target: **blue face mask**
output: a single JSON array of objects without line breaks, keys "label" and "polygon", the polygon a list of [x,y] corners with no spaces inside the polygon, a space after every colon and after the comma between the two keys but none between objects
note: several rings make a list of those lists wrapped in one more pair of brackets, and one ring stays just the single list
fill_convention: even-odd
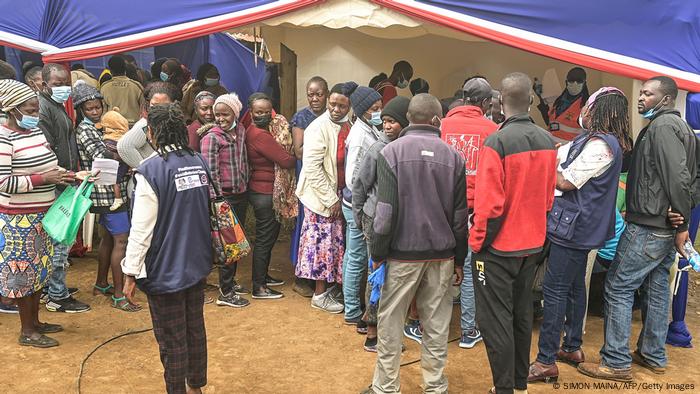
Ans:
[{"label": "blue face mask", "polygon": [[82,115],[84,116],[83,121],[84,122],[88,124],[93,125],[95,124],[92,120],[87,117],[88,116]]},{"label": "blue face mask", "polygon": [[381,112],[379,111],[375,112],[372,112],[370,121],[369,122],[371,125],[378,126],[382,125]]},{"label": "blue face mask", "polygon": [[665,98],[665,95],[660,102],[655,105],[655,106],[644,113],[642,115],[643,118],[647,119],[651,119],[656,113],[661,106],[662,106],[663,98]]},{"label": "blue face mask", "polygon": [[17,111],[22,115],[21,119],[14,118],[17,120],[18,126],[24,129],[32,129],[37,127],[39,122],[39,117],[25,115],[21,111]]},{"label": "blue face mask", "polygon": [[206,78],[205,83],[206,86],[211,87],[215,86],[219,84],[219,78]]},{"label": "blue face mask", "polygon": [[166,73],[161,71],[160,74],[160,78],[163,82],[167,82],[169,80],[170,76]]},{"label": "blue face mask", "polygon": [[51,97],[56,103],[62,104],[67,101],[70,96],[71,92],[71,86],[59,86],[57,87],[52,87],[51,90],[52,94]]}]

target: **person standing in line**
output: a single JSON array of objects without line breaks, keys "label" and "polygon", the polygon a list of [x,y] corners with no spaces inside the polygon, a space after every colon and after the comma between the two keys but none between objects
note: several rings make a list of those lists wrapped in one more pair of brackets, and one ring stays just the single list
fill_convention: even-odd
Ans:
[{"label": "person standing in line", "polygon": [[[632,140],[629,134],[628,102],[623,93],[615,88],[605,86],[590,96],[581,113],[581,124],[585,131],[570,143],[567,156],[557,173],[557,189],[564,193],[560,196],[555,197],[555,207],[549,214],[548,238],[551,243],[548,263],[543,282],[544,308],[544,319],[540,328],[537,360],[530,366],[528,381],[556,381],[559,373],[555,360],[577,365],[586,360],[581,346],[583,339],[583,326],[587,307],[586,284],[586,269],[590,250],[602,248],[608,240],[615,236],[616,199],[624,155],[632,149]],[[566,207],[580,213],[566,232],[560,222],[564,214],[560,208]],[[561,330],[564,329],[564,338],[560,348]]]},{"label": "person standing in line", "polygon": [[[39,94],[39,103],[40,117],[39,128],[43,131],[47,141],[57,157],[59,167],[74,172],[78,170],[79,156],[73,122],[67,113],[64,104],[71,95],[70,74],[61,64],[49,63],[42,68],[42,90]],[[53,272],[49,280],[48,297],[46,304],[47,311],[55,312],[78,313],[89,311],[91,306],[72,297],[79,289],[66,287],[66,272],[70,247],[55,242],[52,260]],[[64,189],[65,185],[58,185],[56,191],[59,195]]]},{"label": "person standing in line", "polygon": [[[304,135],[304,131],[313,121],[327,110],[327,104],[329,93],[328,84],[326,80],[319,76],[314,76],[306,83],[306,91],[308,106],[296,113],[292,118],[290,124],[292,129],[292,133],[294,152],[297,159],[295,174],[298,182],[302,167]],[[298,261],[299,244],[301,236],[301,229],[304,217],[304,208],[299,200],[298,212],[290,243],[290,260],[295,268]],[[313,296],[314,289],[315,285],[313,281],[307,279],[295,277],[295,281],[293,287],[293,291],[304,297],[309,298]]]},{"label": "person standing in line", "polygon": [[215,95],[205,90],[197,94],[194,98],[193,104],[194,108],[194,120],[188,126],[188,133],[189,147],[194,151],[199,152],[201,151],[200,142],[200,138],[197,132],[203,125],[214,123],[215,121],[213,108],[216,97]]},{"label": "person standing in line", "polygon": [[493,377],[492,393],[526,393],[532,332],[532,288],[538,254],[544,245],[547,226],[547,214],[552,208],[556,178],[556,149],[549,133],[534,124],[528,113],[533,100],[531,81],[527,75],[517,72],[509,74],[502,80],[501,103],[506,119],[498,131],[487,138],[479,155],[478,171],[476,177],[473,224],[470,230],[469,244],[473,252],[472,266],[476,299],[477,323],[482,332]]},{"label": "person standing in line", "polygon": [[[203,309],[206,278],[212,268],[211,235],[209,212],[210,190],[206,166],[201,156],[189,149],[185,121],[178,104],[155,105],[148,113],[148,137],[155,148],[155,153],[140,164],[135,173],[136,181],[132,225],[126,255],[121,264],[125,277],[124,292],[130,303],[135,304],[134,296],[136,284],[147,295],[155,337],[159,347],[167,394],[199,394],[207,382],[207,343]],[[178,183],[179,179],[187,179],[185,183]]]},{"label": "person standing in line", "polygon": [[346,246],[343,261],[343,289],[345,309],[345,324],[358,326],[361,322],[362,313],[360,298],[361,283],[362,277],[366,276],[368,259],[367,246],[362,232],[354,220],[352,210],[352,191],[358,168],[370,146],[380,138],[381,132],[378,127],[382,124],[381,116],[382,104],[381,97],[376,90],[364,86],[358,86],[351,94],[350,99],[354,113],[358,117],[351,128],[346,144],[347,152],[345,167],[345,182],[346,186],[343,190],[342,209],[346,224]]},{"label": "person standing in line", "polygon": [[297,186],[296,194],[304,207],[304,221],[302,226],[298,261],[294,271],[297,277],[315,280],[315,290],[311,300],[311,307],[333,313],[341,313],[345,307],[332,295],[333,289],[328,289],[328,283],[342,284],[342,262],[345,249],[344,228],[341,205],[342,190],[345,186],[345,168],[346,140],[350,130],[349,114],[351,107],[350,94],[357,86],[355,82],[337,83],[331,90],[328,102],[328,110],[311,123],[304,133],[303,166]]},{"label": "person standing in line", "polygon": [[[475,77],[466,81],[462,90],[463,105],[458,106],[449,111],[442,123],[441,128],[443,141],[457,150],[465,160],[467,185],[467,204],[470,216],[474,213],[474,191],[479,155],[486,139],[498,129],[497,125],[485,117],[485,113],[491,106],[492,88],[486,79],[479,77]],[[464,266],[464,277],[460,290],[461,320],[460,319],[461,333],[459,347],[468,349],[472,348],[483,339],[481,333],[476,326],[476,311],[471,266],[471,251],[469,251]]]},{"label": "person standing in line", "polygon": [[[352,204],[354,221],[364,236],[368,249],[368,254],[372,246],[372,227],[376,210],[377,198],[377,160],[381,151],[388,143],[397,139],[400,133],[409,123],[406,117],[410,100],[402,96],[397,96],[384,107],[381,113],[383,125],[383,133],[379,134],[379,139],[372,144],[367,151],[357,171],[353,185],[353,193]],[[378,303],[374,304],[370,302],[371,287],[367,284],[365,297],[366,309],[361,319],[367,326],[366,337],[363,350],[370,352],[377,352],[377,321]],[[358,322],[357,331],[361,332],[363,327]]]},{"label": "person standing in line", "polygon": [[183,89],[184,90],[182,102],[181,104],[186,117],[186,122],[189,124],[197,118],[195,99],[199,93],[205,91],[209,92],[215,97],[228,93],[227,89],[221,85],[221,79],[219,71],[217,67],[209,63],[203,63],[197,71],[196,79],[190,81]]},{"label": "person standing in line", "polygon": [[121,55],[115,55],[110,58],[108,64],[113,78],[101,85],[99,89],[104,97],[105,107],[105,112],[110,110],[115,107],[118,107],[123,116],[127,119],[130,128],[139,120],[141,109],[144,104],[144,88],[140,83],[132,79],[127,76],[126,60]]},{"label": "person standing in line", "polygon": [[[627,180],[626,215],[627,226],[620,238],[615,256],[606,277],[604,298],[605,312],[604,329],[605,341],[600,351],[601,363],[582,363],[577,367],[580,373],[594,378],[621,381],[632,381],[631,364],[635,363],[657,374],[664,374],[667,362],[665,347],[668,325],[668,313],[670,297],[669,276],[677,251],[685,256],[684,245],[689,239],[687,218],[698,201],[696,177],[700,146],[692,129],[681,117],[675,106],[678,90],[675,80],[664,76],[657,76],[646,81],[641,88],[638,104],[639,114],[650,121],[637,136]],[[634,351],[630,355],[629,346],[634,293],[641,288],[642,329]],[[671,222],[669,211],[681,215],[685,221],[677,227]]]},{"label": "person standing in line", "polygon": [[[215,101],[214,108],[215,124],[202,127],[199,131],[202,155],[206,161],[211,172],[213,183],[226,199],[241,223],[245,223],[249,197],[248,190],[248,183],[250,175],[246,143],[246,133],[239,120],[242,105],[236,93],[219,96]],[[235,279],[238,262],[232,264],[219,267],[219,296],[216,301],[217,305],[238,308],[248,306],[251,302],[240,295],[250,294],[250,290],[237,283]]]},{"label": "person standing in line", "polygon": [[250,167],[250,179],[248,183],[249,199],[254,211],[256,222],[256,233],[253,251],[252,295],[253,299],[279,299],[284,294],[269,287],[283,285],[285,281],[269,276],[269,267],[272,250],[278,238],[281,226],[280,220],[294,218],[298,206],[298,202],[292,188],[295,183],[293,170],[296,160],[292,152],[292,138],[286,118],[279,114],[272,118],[272,103],[269,97],[262,93],[255,93],[248,99],[253,123],[246,129],[246,145]]}]

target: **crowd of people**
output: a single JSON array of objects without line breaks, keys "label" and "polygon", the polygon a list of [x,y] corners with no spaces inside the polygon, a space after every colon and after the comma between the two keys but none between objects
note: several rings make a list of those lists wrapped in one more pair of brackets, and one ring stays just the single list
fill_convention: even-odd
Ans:
[{"label": "crowd of people", "polygon": [[[528,383],[557,381],[557,360],[576,365],[582,374],[602,379],[630,381],[632,362],[661,375],[665,370],[670,268],[688,240],[688,218],[698,199],[697,167],[700,147],[692,130],[674,108],[678,90],[673,79],[659,75],[644,82],[638,100],[638,112],[649,121],[633,144],[628,97],[614,86],[589,92],[582,67],[569,71],[564,92],[553,103],[541,98],[539,106],[549,130],[539,127],[528,114],[539,91],[527,75],[516,72],[504,76],[496,90],[484,76],[470,76],[451,98],[439,100],[406,60],[396,63],[390,75],[380,73],[365,86],[349,81],[330,85],[321,77],[311,78],[303,89],[309,104],[287,121],[266,93],[256,92],[244,101],[221,85],[218,67],[204,63],[194,75],[176,59],[157,59],[149,71],[140,69],[131,55],[114,55],[98,78],[77,64],[71,71],[58,64],[28,65],[19,79],[4,63],[0,69],[0,102],[4,116],[0,132],[0,310],[20,315],[19,345],[47,348],[60,345],[50,334],[62,331],[62,326],[39,321],[40,302],[51,312],[79,313],[91,310],[66,283],[70,247],[51,239],[41,225],[45,213],[67,185],[97,176],[92,170],[99,158],[120,162],[116,184],[93,186],[91,212],[99,215],[100,241],[93,295],[110,297],[112,307],[129,314],[144,309],[134,298],[136,286],[146,294],[169,393],[200,392],[207,382],[207,348],[203,304],[214,301],[203,293],[212,270],[210,199],[221,194],[243,224],[250,204],[255,224],[250,289],[237,274],[237,263],[218,266],[218,306],[238,308],[251,306],[248,296],[262,301],[285,297],[275,288],[286,281],[269,275],[272,252],[285,222],[292,226],[289,259],[294,268],[293,291],[309,299],[311,308],[343,316],[343,321],[365,335],[364,350],[378,353],[373,380],[363,393],[400,393],[399,370],[403,336],[421,343],[424,392],[446,393],[449,385],[444,372],[453,303],[461,308],[459,347],[469,349],[484,341],[493,377],[492,393],[526,393]],[[597,363],[586,359],[582,347],[587,300],[585,279],[590,253],[597,251],[606,268],[604,344]],[[629,351],[632,309],[636,290],[641,290],[642,330],[634,352]],[[543,309],[536,359],[530,362],[534,305]],[[537,269],[544,269],[543,303],[533,301],[533,283]],[[410,87],[413,98],[399,96],[397,90]],[[617,189],[621,179],[626,179],[626,197]],[[452,287],[459,286],[459,297],[452,297]]]}]

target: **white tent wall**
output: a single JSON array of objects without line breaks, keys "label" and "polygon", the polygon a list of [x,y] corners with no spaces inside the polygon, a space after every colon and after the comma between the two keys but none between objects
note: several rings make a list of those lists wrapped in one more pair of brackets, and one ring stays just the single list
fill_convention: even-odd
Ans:
[{"label": "white tent wall", "polygon": [[[306,105],[304,87],[307,80],[316,75],[324,76],[330,84],[351,80],[365,86],[373,76],[380,72],[390,73],[391,68],[396,61],[405,59],[414,66],[414,76],[427,80],[431,87],[431,93],[441,98],[452,96],[467,77],[476,74],[486,76],[496,88],[500,83],[500,79],[509,72],[520,71],[541,79],[546,69],[554,68],[562,84],[567,72],[574,65],[491,42],[475,41],[471,36],[464,34],[467,41],[435,34],[429,34],[408,38],[381,38],[349,28],[333,29],[317,26],[304,27],[284,26],[263,26],[262,35],[270,49],[274,61],[279,61],[279,44],[283,43],[297,54],[297,81],[298,91],[297,104],[299,108]],[[633,79],[587,69],[589,90],[592,92],[604,85],[617,86],[631,98],[630,109],[632,114],[636,113],[636,96],[638,89],[633,92]],[[530,113],[538,123],[544,124],[534,104]],[[400,90],[401,95],[410,96],[410,90]]]}]

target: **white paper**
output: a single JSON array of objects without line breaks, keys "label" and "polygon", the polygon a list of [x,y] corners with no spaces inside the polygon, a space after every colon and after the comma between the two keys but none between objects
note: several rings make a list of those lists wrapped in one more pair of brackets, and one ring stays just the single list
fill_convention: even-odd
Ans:
[{"label": "white paper", "polygon": [[115,185],[117,182],[117,174],[119,166],[119,162],[115,160],[109,159],[98,158],[93,161],[92,165],[92,169],[93,173],[99,171],[98,178],[95,182],[96,185]]}]

